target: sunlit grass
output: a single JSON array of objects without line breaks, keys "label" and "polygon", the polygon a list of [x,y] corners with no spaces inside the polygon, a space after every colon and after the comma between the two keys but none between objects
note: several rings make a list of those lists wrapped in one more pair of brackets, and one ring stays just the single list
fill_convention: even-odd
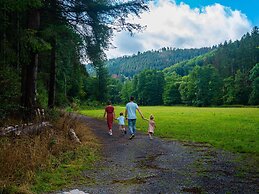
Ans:
[{"label": "sunlit grass", "polygon": [[[174,139],[187,141],[202,142],[206,142],[216,147],[236,152],[254,153],[259,154],[259,108],[208,108],[186,107],[147,106],[149,107],[140,107],[145,117],[148,118],[150,114],[154,114],[157,127],[154,134],[157,136]],[[103,115],[103,110],[82,110],[81,113],[83,114],[101,119]],[[142,131],[147,131],[147,121],[142,120],[138,114],[137,128]],[[125,107],[117,106],[115,108],[117,117],[121,111],[124,113]]]}]

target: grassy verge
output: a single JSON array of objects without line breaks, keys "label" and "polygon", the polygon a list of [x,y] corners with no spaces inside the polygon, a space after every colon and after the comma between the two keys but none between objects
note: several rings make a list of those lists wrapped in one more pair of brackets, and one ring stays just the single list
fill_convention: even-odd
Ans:
[{"label": "grassy verge", "polygon": [[95,152],[87,147],[82,146],[75,150],[64,153],[59,159],[53,158],[52,161],[52,167],[45,171],[41,171],[36,173],[36,177],[32,189],[35,193],[43,193],[72,187],[73,185],[90,184],[93,182],[87,178],[83,176],[82,171],[92,168],[92,165],[97,158]]},{"label": "grassy verge", "polygon": [[[208,108],[184,107],[148,106],[150,107],[140,107],[145,117],[149,117],[150,114],[154,114],[157,127],[155,131],[156,136],[186,141],[205,142],[210,144],[216,147],[235,152],[259,154],[259,108]],[[100,109],[96,110],[81,110],[81,113],[90,116],[98,118],[102,118],[103,114],[103,110]],[[147,122],[139,118],[138,117],[137,128],[142,131],[147,131]],[[124,112],[125,108],[120,106],[115,107],[117,117],[121,111]]]},{"label": "grassy verge", "polygon": [[[93,163],[99,158],[98,152],[99,144],[97,140],[91,132],[82,123],[71,120],[67,117],[62,117],[57,121],[53,127],[46,129],[37,135],[16,137],[4,137],[0,138],[0,193],[44,193],[70,187],[73,185],[86,184],[92,181],[82,175],[82,171],[86,169],[92,168]],[[72,127],[74,129],[82,143],[83,144],[77,144],[71,141],[68,135],[68,129]]]}]

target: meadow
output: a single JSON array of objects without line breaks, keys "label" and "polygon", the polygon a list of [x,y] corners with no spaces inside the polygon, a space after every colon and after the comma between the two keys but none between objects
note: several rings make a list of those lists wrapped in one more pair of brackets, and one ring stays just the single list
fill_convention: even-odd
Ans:
[{"label": "meadow", "polygon": [[[154,114],[156,125],[155,136],[184,141],[201,142],[208,143],[215,147],[235,152],[246,153],[251,153],[257,155],[259,154],[259,108],[225,108],[221,107],[213,108],[187,107],[148,106],[143,107],[140,108],[145,117],[149,118],[150,114]],[[103,117],[104,109],[99,109],[95,110],[81,110],[80,113],[89,116],[101,119],[105,119]],[[148,122],[142,119],[138,113],[137,128],[139,130],[145,132],[147,131]],[[125,111],[125,107],[121,106],[116,106],[115,109],[116,117],[120,115],[118,114]]]}]

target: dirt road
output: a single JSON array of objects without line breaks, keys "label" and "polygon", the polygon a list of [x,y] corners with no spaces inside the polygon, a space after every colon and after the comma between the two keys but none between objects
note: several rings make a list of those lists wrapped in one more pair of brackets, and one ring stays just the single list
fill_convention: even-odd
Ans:
[{"label": "dirt road", "polygon": [[146,134],[138,132],[133,140],[129,140],[129,135],[124,135],[119,132],[117,125],[114,125],[113,136],[109,136],[106,129],[106,123],[103,121],[83,116],[79,117],[86,125],[90,127],[103,144],[103,160],[99,162],[94,170],[83,171],[85,177],[93,180],[94,184],[87,186],[82,186],[75,188],[86,193],[96,194],[105,193],[200,193],[259,193],[259,185],[258,168],[252,169],[246,165],[246,162],[239,159],[240,155],[216,149],[206,144],[182,142],[162,139],[156,137],[151,141]]}]

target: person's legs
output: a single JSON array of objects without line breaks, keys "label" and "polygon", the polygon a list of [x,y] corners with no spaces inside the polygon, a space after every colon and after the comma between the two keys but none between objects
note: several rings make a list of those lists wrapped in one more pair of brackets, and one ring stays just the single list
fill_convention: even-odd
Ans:
[{"label": "person's legs", "polygon": [[154,138],[152,137],[153,133],[149,132],[149,138],[152,139]]},{"label": "person's legs", "polygon": [[123,124],[123,128],[122,129],[124,134],[128,133],[126,131],[126,129],[124,125]]},{"label": "person's legs", "polygon": [[133,131],[133,120],[132,119],[128,119],[128,128],[131,135],[134,134]]},{"label": "person's legs", "polygon": [[136,128],[136,119],[129,119],[128,122],[128,127],[131,135],[129,139],[131,139],[135,136]]},{"label": "person's legs", "polygon": [[132,126],[133,130],[133,134],[137,133],[136,132],[136,119],[132,120],[132,122],[133,128]]},{"label": "person's legs", "polygon": [[120,131],[124,134],[126,134],[125,126],[124,125],[120,125],[119,127]]},{"label": "person's legs", "polygon": [[108,128],[109,132],[108,130],[109,135],[112,135],[112,121],[108,120],[107,121]]}]

